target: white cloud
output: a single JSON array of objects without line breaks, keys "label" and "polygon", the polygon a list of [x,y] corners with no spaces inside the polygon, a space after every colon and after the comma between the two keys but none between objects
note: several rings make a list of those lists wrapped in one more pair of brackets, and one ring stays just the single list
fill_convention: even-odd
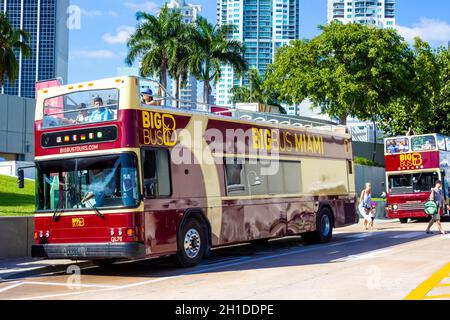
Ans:
[{"label": "white cloud", "polygon": [[75,50],[70,52],[70,55],[75,57],[88,58],[92,58],[96,59],[97,58],[101,58],[106,59],[113,58],[116,56],[113,51],[105,50]]},{"label": "white cloud", "polygon": [[130,26],[126,26],[125,25],[118,27],[116,30],[116,34],[107,33],[103,35],[103,39],[106,43],[111,44],[123,44],[127,42],[131,35],[135,30],[135,28]]},{"label": "white cloud", "polygon": [[159,8],[160,6],[154,2],[152,1],[146,1],[142,2],[138,2],[140,3],[132,2],[125,2],[124,5],[129,8],[135,11],[139,11],[152,12],[150,13],[156,12]]},{"label": "white cloud", "polygon": [[83,16],[90,17],[98,17],[103,15],[102,11],[98,10],[91,10],[81,9],[81,13]]},{"label": "white cloud", "polygon": [[119,17],[119,15],[116,11],[110,10],[109,9],[108,14],[109,16],[115,18]]},{"label": "white cloud", "polygon": [[419,37],[423,40],[433,43],[440,42],[445,42],[450,41],[450,25],[448,22],[437,19],[431,19],[422,17],[418,23],[414,23],[412,27],[398,26],[397,25],[397,29],[402,36],[409,42],[412,42],[415,37]]}]

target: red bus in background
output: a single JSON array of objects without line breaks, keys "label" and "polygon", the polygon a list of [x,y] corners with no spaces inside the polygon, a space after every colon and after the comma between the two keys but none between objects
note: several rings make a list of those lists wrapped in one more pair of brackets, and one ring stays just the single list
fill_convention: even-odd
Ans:
[{"label": "red bus in background", "polygon": [[[265,240],[291,235],[301,235],[308,242],[329,242],[335,228],[357,223],[355,187],[351,135],[338,127],[325,129],[291,126],[231,117],[234,111],[220,115],[183,109],[141,105],[138,77],[122,77],[42,89],[38,95],[35,120],[36,170],[36,189],[35,242],[31,255],[38,257],[105,261],[172,256],[183,266],[197,265],[211,248],[239,243]],[[277,169],[267,173],[272,165]]]},{"label": "red bus in background", "polygon": [[[387,198],[387,213],[389,218],[394,219],[400,219],[400,223],[407,223],[409,219],[419,219],[428,217],[424,211],[424,205],[428,199],[432,188],[434,187],[437,180],[442,180],[444,193],[447,205],[449,197],[449,185],[450,174],[449,170],[450,156],[450,137],[437,134],[425,134],[427,135],[404,136],[385,139],[385,156],[386,176]],[[448,215],[446,207],[441,211],[441,215]]]}]

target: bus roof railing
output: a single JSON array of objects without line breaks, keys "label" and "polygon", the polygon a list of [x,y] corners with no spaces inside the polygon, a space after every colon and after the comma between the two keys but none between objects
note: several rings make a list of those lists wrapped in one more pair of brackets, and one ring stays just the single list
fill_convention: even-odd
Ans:
[{"label": "bus roof railing", "polygon": [[[196,101],[177,99],[171,95],[169,91],[161,85],[158,81],[151,79],[141,78],[143,81],[156,83],[164,92],[166,96],[153,95],[154,100],[162,103],[159,107],[169,109],[180,110],[187,110],[191,112],[205,114],[207,115],[212,114],[229,118],[231,114],[231,118],[257,122],[264,122],[268,124],[275,124],[300,128],[311,128],[339,133],[349,134],[348,128],[346,126],[340,125],[332,121],[315,119],[306,117],[294,116],[284,114],[250,111],[228,106],[223,106]],[[167,104],[166,101],[172,102]],[[147,107],[155,107],[150,105]],[[212,110],[215,108],[220,110]]]}]

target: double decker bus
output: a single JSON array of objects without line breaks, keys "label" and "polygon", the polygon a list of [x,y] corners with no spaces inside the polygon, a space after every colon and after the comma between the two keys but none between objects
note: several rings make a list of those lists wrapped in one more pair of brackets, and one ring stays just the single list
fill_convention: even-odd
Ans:
[{"label": "double decker bus", "polygon": [[[424,135],[404,136],[385,139],[385,156],[386,176],[387,198],[387,214],[390,219],[400,219],[400,223],[407,223],[409,219],[422,219],[428,217],[424,210],[424,205],[428,201],[432,187],[434,187],[437,180],[441,180],[443,184],[443,189],[446,202],[448,205],[450,169],[449,167],[450,155],[450,138],[439,134],[428,134]],[[447,208],[442,208],[440,215],[448,215]]]},{"label": "double decker bus", "polygon": [[35,244],[32,249],[32,256],[54,259],[64,258],[105,262],[121,259],[134,259],[173,256],[181,266],[195,266],[213,248],[246,242],[259,241],[299,234],[308,242],[329,242],[335,228],[357,223],[356,202],[351,136],[340,128],[318,129],[302,127],[298,122],[293,126],[286,122],[250,120],[248,115],[239,118],[231,108],[225,115],[160,106],[144,106],[140,100],[140,79],[133,77],[122,77],[43,89],[38,94],[35,124],[37,209],[35,219]]}]

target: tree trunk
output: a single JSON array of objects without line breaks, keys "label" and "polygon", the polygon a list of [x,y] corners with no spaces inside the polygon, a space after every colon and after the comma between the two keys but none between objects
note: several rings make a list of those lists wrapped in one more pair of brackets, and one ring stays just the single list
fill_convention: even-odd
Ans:
[{"label": "tree trunk", "polygon": [[161,89],[162,95],[161,105],[165,105],[166,100],[167,96],[166,87],[167,89],[167,68],[163,67],[161,67],[160,74],[160,83],[162,87]]},{"label": "tree trunk", "polygon": [[205,105],[206,108],[209,108],[208,103],[209,105],[209,97],[211,93],[211,88],[209,80],[205,80],[204,83],[204,94],[203,101]]},{"label": "tree trunk", "polygon": [[377,127],[375,118],[373,112],[371,112],[372,124],[373,122],[374,130],[374,135],[373,152],[372,161],[375,163],[377,152]]},{"label": "tree trunk", "polygon": [[175,79],[174,84],[175,100],[175,104],[176,108],[180,108],[180,77],[177,77],[177,79]]},{"label": "tree trunk", "polygon": [[346,126],[347,124],[347,120],[348,116],[347,114],[342,116],[341,116],[339,120],[339,124],[342,125]]}]

